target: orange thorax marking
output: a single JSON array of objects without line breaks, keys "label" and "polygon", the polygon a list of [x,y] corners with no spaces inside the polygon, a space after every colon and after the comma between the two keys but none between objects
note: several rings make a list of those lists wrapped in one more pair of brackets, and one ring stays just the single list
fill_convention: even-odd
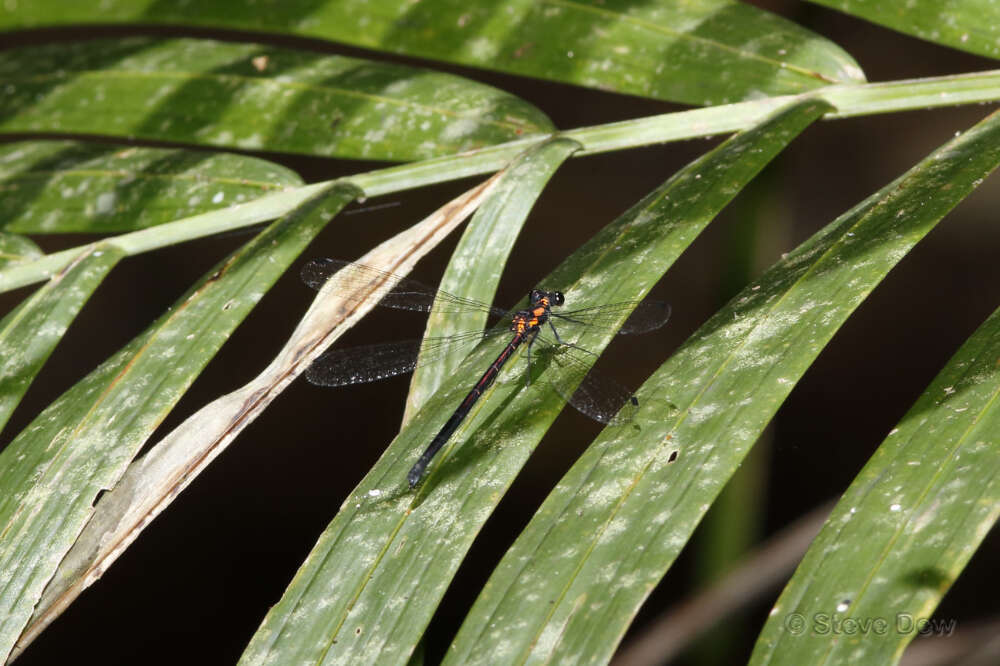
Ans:
[{"label": "orange thorax marking", "polygon": [[523,333],[527,330],[539,326],[542,318],[546,314],[549,304],[549,298],[542,298],[537,305],[527,312],[516,315],[513,320],[511,329],[517,333]]}]

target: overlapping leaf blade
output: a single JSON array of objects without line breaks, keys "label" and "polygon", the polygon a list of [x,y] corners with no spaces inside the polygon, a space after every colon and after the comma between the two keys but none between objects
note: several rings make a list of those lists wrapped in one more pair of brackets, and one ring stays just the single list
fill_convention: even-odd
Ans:
[{"label": "overlapping leaf blade", "polygon": [[356,195],[356,188],[335,184],[271,226],[218,265],[148,329],[50,405],[0,453],[0,568],[5,574],[0,584],[0,657],[7,657],[51,575],[91,514],[94,499],[100,490],[112,487],[136,452],[243,318],[331,216]]},{"label": "overlapping leaf blade", "polygon": [[550,131],[551,123],[538,109],[500,90],[459,77],[395,65],[253,44],[227,43],[208,40],[128,38],[26,47],[0,52],[0,84],[4,91],[4,104],[0,111],[0,132],[92,133],[240,148],[379,160],[411,160],[458,152]]},{"label": "overlapping leaf blade", "polygon": [[894,429],[845,493],[774,607],[756,645],[751,664],[777,664],[896,663],[908,643],[921,631],[947,636],[954,626],[926,624],[938,603],[1000,516],[1000,325],[1000,309],[973,334]]},{"label": "overlapping leaf blade", "polygon": [[1000,7],[990,0],[962,0],[955,2],[942,2],[938,0],[908,0],[904,3],[879,0],[809,0],[813,3],[826,6],[925,40],[993,58],[1000,58]]},{"label": "overlapping leaf blade", "polygon": [[44,254],[36,244],[25,236],[0,231],[0,270],[10,265],[39,258]]},{"label": "overlapping leaf blade", "polygon": [[[386,664],[406,662],[469,546],[532,449],[563,406],[562,398],[537,386],[526,389],[521,376],[496,383],[440,456],[416,494],[407,490],[406,471],[467,390],[470,379],[497,356],[497,344],[482,344],[424,405],[361,484],[351,494],[243,655],[244,664],[272,661],[331,663],[345,661]],[[683,170],[592,239],[544,281],[546,285],[573,294],[578,305],[640,298],[727,202],[802,129],[830,108],[814,100],[789,106],[759,126],[738,135]],[[601,350],[611,333],[586,339],[589,349]],[[547,374],[560,372],[556,365],[539,360],[532,365]]]},{"label": "overlapping leaf blade", "polygon": [[[88,587],[98,579],[154,520],[321,353],[378,302],[373,285],[360,285],[361,300],[317,297],[280,352],[252,381],[206,404],[160,440],[150,451],[131,463],[114,487],[100,498],[89,521],[61,562],[36,606],[31,619],[18,641],[18,651],[26,647]],[[365,263],[406,272],[471,214],[496,183],[495,176],[444,205],[431,215],[372,249],[363,259]]]},{"label": "overlapping leaf blade", "polygon": [[0,431],[2,429],[46,360],[90,295],[123,255],[120,250],[109,244],[99,244],[89,248],[66,269],[58,274],[0,321]]},{"label": "overlapping leaf blade", "polygon": [[[554,139],[533,149],[511,164],[486,202],[478,210],[466,229],[453,254],[440,285],[441,289],[459,297],[486,303],[493,301],[503,268],[530,210],[555,171],[570,155],[581,147],[577,142],[567,139]],[[442,362],[416,369],[411,382],[404,424],[457,368],[462,358],[445,358]],[[485,328],[488,313],[466,313],[461,317],[450,316],[446,313],[431,313],[425,335],[429,337],[442,337]]]},{"label": "overlapping leaf blade", "polygon": [[267,193],[303,184],[301,178],[289,169],[264,160],[232,154],[106,145],[68,141],[30,141],[0,145],[0,228],[23,233],[106,232],[131,231],[251,200]]},{"label": "overlapping leaf blade", "polygon": [[639,431],[607,429],[565,476],[506,555],[478,599],[448,653],[447,663],[569,663],[609,659],[636,612],[676,557],[707,510],[786,396],[839,326],[905,253],[1000,162],[1000,116],[994,114],[970,131],[939,149],[903,176],[837,219],[787,256],[714,316],[637,392],[643,406],[636,418]]},{"label": "overlapping leaf blade", "polygon": [[292,33],[372,48],[655,98],[695,104],[718,104],[761,96],[801,93],[833,83],[860,82],[865,78],[854,60],[831,42],[785,20],[744,3],[727,0],[696,2],[665,0],[637,3],[620,0],[560,0],[478,3],[449,1],[415,3],[404,0],[374,0],[361,6],[349,0],[295,0],[264,4],[249,1],[205,0],[196,6],[140,0],[104,0],[99,16],[83,6],[68,6],[60,0],[36,0],[0,6],[0,29],[93,21],[180,24]]}]

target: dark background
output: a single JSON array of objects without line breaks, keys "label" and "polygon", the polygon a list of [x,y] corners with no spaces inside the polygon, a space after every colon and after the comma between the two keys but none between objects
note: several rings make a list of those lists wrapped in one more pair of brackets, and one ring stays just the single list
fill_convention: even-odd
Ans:
[{"label": "dark background", "polygon": [[[345,498],[397,432],[407,385],[405,377],[346,389],[320,389],[298,381],[261,416],[18,661],[25,666],[77,660],[109,663],[233,663]],[[1000,183],[993,176],[911,252],[847,322],[781,407],[759,456],[767,481],[759,497],[759,532],[765,537],[842,491],[947,360],[997,305]],[[672,323],[640,345],[609,350],[618,378],[636,387],[747,280],[733,269],[748,228],[759,227],[750,277],[956,134],[983,118],[993,107],[970,106],[823,122],[806,130],[691,246],[653,292],[675,308]],[[513,303],[587,238],[720,139],[676,143],[571,160],[555,176],[520,237],[497,296],[501,305]],[[202,240],[130,258],[119,265],[91,299],[26,396],[0,441],[3,446],[50,402],[142,330],[218,260],[250,238],[238,235]],[[298,266],[311,257],[355,258],[474,184],[470,179],[372,200],[364,205],[393,205],[334,220],[233,336],[151,440],[156,441],[205,403],[241,385],[259,372],[280,348],[314,295],[297,280]],[[437,661],[487,576],[546,494],[600,428],[570,409],[560,417],[478,538],[426,634],[429,662]],[[995,62],[922,42],[816,6],[776,0],[757,3],[833,40],[854,56],[872,82],[995,69]],[[429,66],[486,82],[533,102],[565,129],[672,111],[675,105],[430,62]],[[990,590],[998,590],[1000,544],[993,533],[938,608],[937,617],[957,619],[959,629],[1000,610]],[[124,34],[189,35],[262,42],[262,35],[200,30],[95,28],[27,31],[4,36],[3,47]],[[644,608],[632,630],[640,633],[652,618],[695,589],[699,541],[697,536]],[[377,168],[382,164],[267,154],[313,182]],[[375,313],[342,342],[419,335],[422,320],[403,313]],[[750,612],[726,622],[736,637],[720,660],[745,660],[776,591]],[[458,235],[422,262],[414,276],[435,283]],[[305,39],[273,38],[270,43],[364,57],[370,53]],[[36,238],[47,252],[78,245],[91,237],[55,236]],[[31,291],[26,289],[0,296],[4,313]],[[702,662],[706,654],[694,651],[688,661]]]}]

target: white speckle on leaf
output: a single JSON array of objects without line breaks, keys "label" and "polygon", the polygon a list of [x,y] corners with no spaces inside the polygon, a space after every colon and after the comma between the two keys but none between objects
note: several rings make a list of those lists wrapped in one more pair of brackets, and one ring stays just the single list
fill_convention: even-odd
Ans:
[{"label": "white speckle on leaf", "polygon": [[96,201],[97,213],[105,215],[113,212],[116,199],[116,195],[112,192],[104,192],[99,195]]}]

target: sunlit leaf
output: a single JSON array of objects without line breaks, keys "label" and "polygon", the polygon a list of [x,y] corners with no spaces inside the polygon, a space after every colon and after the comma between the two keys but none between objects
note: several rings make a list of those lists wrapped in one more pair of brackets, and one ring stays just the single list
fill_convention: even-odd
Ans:
[{"label": "sunlit leaf", "polygon": [[639,3],[616,0],[546,0],[542,2],[484,3],[445,1],[372,0],[362,4],[349,0],[287,0],[279,2],[204,0],[195,6],[178,3],[150,3],[146,0],[103,0],[99,14],[85,5],[68,5],[62,0],[31,0],[0,5],[0,29],[69,23],[157,23],[279,32],[322,38],[368,48],[503,71],[608,90],[694,104],[718,104],[762,96],[800,93],[835,83],[853,83],[865,80],[856,62],[832,42],[763,10],[733,0],[655,0]]},{"label": "sunlit leaf", "polygon": [[[404,663],[418,641],[474,537],[565,402],[541,381],[527,387],[517,371],[495,383],[440,455],[417,491],[409,491],[406,476],[414,461],[506,341],[492,341],[477,348],[410,421],[370,473],[350,495],[244,653],[243,663],[279,662],[298,663],[338,659],[361,663]],[[760,126],[737,135],[679,173],[584,245],[545,281],[547,287],[564,291],[576,306],[640,298],[718,212],[779,150],[830,107],[820,102],[806,102],[785,109]],[[532,367],[548,377],[562,372],[551,359],[536,359]],[[589,349],[600,350],[613,334],[607,330],[584,341]],[[514,358],[508,367],[517,368],[520,359]]]},{"label": "sunlit leaf", "polygon": [[277,190],[303,184],[297,174],[279,165],[255,158],[232,154],[105,145],[63,141],[33,141],[0,145],[0,228],[25,233],[106,232],[135,230],[247,201]]},{"label": "sunlit leaf", "polygon": [[994,114],[834,221],[781,260],[710,319],[637,392],[641,405],[634,429],[606,429],[563,478],[495,570],[448,652],[447,663],[604,661],[609,658],[640,607],[687,542],[703,516],[796,383],[847,317],[916,243],[1000,163],[1000,115]]},{"label": "sunlit leaf", "polygon": [[191,39],[155,40],[142,37],[24,47],[0,52],[0,88],[5,92],[0,114],[0,132],[87,133],[173,141],[247,149],[383,160],[411,160],[472,149],[552,130],[547,117],[529,104],[497,89],[454,76],[397,65],[267,46]]},{"label": "sunlit leaf", "polygon": [[0,270],[10,265],[32,260],[40,257],[44,254],[38,246],[27,237],[16,234],[4,232],[0,232]]},{"label": "sunlit leaf", "polygon": [[963,0],[943,2],[939,0],[828,0],[809,0],[813,3],[826,6],[925,40],[993,58],[1000,58],[1000,6],[991,0]]}]

